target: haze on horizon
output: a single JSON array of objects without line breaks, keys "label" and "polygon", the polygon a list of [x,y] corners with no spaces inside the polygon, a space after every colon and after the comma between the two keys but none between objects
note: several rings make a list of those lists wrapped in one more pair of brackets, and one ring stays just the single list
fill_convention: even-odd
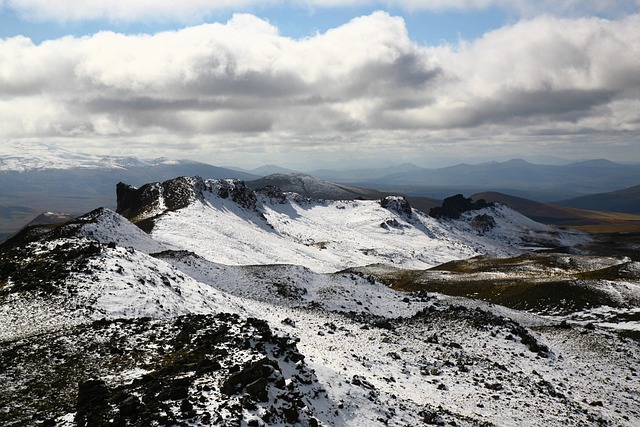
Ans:
[{"label": "haze on horizon", "polygon": [[45,144],[74,152],[197,160],[213,164],[251,168],[266,164],[310,170],[316,167],[374,166],[406,162],[428,167],[514,158],[537,160],[604,158],[622,162],[640,162],[640,1],[525,1],[481,0],[384,2],[371,0],[339,2],[324,0],[259,2],[202,0],[138,2],[132,5],[123,0],[86,2],[25,0],[0,0],[0,87],[0,154],[15,154],[34,144]]}]

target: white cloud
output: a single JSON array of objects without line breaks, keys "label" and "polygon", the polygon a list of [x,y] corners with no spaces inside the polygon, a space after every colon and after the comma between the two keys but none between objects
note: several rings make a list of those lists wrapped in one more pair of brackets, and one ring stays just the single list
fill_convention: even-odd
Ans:
[{"label": "white cloud", "polygon": [[[637,146],[640,118],[640,14],[617,20],[538,17],[485,34],[481,39],[452,46],[425,47],[411,42],[402,19],[379,12],[310,38],[297,41],[280,35],[276,27],[251,15],[235,15],[228,23],[202,25],[154,35],[128,35],[106,32],[83,38],[66,37],[36,45],[22,36],[0,41],[0,134],[9,139],[38,139],[91,142],[108,138],[110,150],[125,150],[144,142],[154,142],[159,153],[201,158],[204,153],[229,153],[239,149],[285,153],[297,150],[332,152],[390,150],[405,153],[436,149],[450,153],[480,146],[522,149],[522,141],[531,141],[538,135],[548,143],[550,134],[559,135],[558,145],[578,134],[585,147],[600,147],[609,135],[622,144]],[[175,148],[194,147],[191,153]]]},{"label": "white cloud", "polygon": [[[594,13],[610,17],[637,12],[640,5],[640,0],[437,0],[399,0],[395,1],[381,0],[182,0],[178,2],[171,0],[137,0],[133,2],[128,0],[56,0],[4,0],[4,7],[11,9],[30,19],[49,21],[77,21],[107,19],[113,21],[176,21],[185,22],[220,11],[250,11],[273,5],[312,8],[340,8],[358,6],[377,8],[391,6],[411,11],[470,10],[480,10],[495,6],[523,16],[531,16],[542,13],[577,16],[593,14]],[[3,6],[3,0],[0,0],[0,10]]]}]

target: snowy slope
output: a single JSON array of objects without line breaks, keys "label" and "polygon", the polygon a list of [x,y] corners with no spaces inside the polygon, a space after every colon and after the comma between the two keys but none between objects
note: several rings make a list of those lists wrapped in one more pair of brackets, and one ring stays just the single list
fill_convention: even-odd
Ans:
[{"label": "snowy slope", "polygon": [[123,169],[139,167],[149,167],[161,164],[172,164],[176,162],[164,158],[149,160],[141,160],[133,157],[101,156],[68,151],[50,144],[17,142],[3,148],[4,153],[0,151],[0,171],[16,171],[20,172],[37,169],[68,169],[73,168],[90,169]]},{"label": "snowy slope", "polygon": [[[293,193],[286,193],[277,198],[258,193],[255,202],[248,205],[239,204],[231,198],[220,196],[220,188],[238,185],[236,181],[201,180],[194,178],[190,184],[200,192],[188,206],[175,211],[168,211],[156,219],[152,234],[154,239],[175,250],[183,249],[192,250],[212,262],[231,265],[272,264],[292,264],[303,265],[317,272],[332,272],[351,267],[380,263],[409,268],[424,269],[454,259],[466,258],[481,254],[504,256],[520,253],[523,246],[540,245],[560,246],[585,242],[588,238],[579,232],[562,231],[536,223],[504,206],[488,208],[475,214],[493,215],[498,226],[486,233],[478,233],[470,224],[471,219],[455,221],[440,221],[414,210],[407,212],[391,208],[384,208],[379,201],[332,201],[310,200]],[[156,206],[164,206],[161,199]]]},{"label": "snowy slope", "polygon": [[[481,254],[514,254],[526,245],[579,243],[583,235],[567,234],[526,221],[503,206],[489,208],[457,221],[441,221],[374,201],[332,202],[312,201],[293,195],[257,195],[236,191],[235,182],[201,181],[186,207],[165,211],[156,221],[150,236],[116,213],[101,208],[56,229],[28,230],[0,247],[1,274],[0,289],[0,383],[8,385],[0,397],[0,423],[19,425],[37,419],[60,425],[75,425],[74,419],[91,416],[83,408],[77,385],[95,377],[110,419],[147,420],[149,424],[322,426],[445,425],[472,426],[639,425],[640,349],[637,341],[570,317],[539,316],[473,300],[431,294],[395,292],[359,270],[341,271],[344,267],[381,263],[376,268],[429,266],[445,260]],[[472,226],[473,215],[492,215],[497,226],[481,232]],[[611,260],[604,260],[593,268],[617,265]],[[171,200],[161,200],[157,206],[172,206]],[[58,389],[51,397],[41,392]]]},{"label": "snowy slope", "polygon": [[125,218],[109,209],[104,208],[100,208],[92,212],[79,218],[77,222],[78,234],[101,243],[106,244],[112,243],[124,247],[132,247],[147,254],[164,251],[166,248]]}]

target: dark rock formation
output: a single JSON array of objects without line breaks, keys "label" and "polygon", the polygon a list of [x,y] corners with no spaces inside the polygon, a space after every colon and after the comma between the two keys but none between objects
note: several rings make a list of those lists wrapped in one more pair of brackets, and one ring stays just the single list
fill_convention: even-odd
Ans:
[{"label": "dark rock formation", "polygon": [[101,425],[105,424],[107,412],[109,411],[109,406],[107,400],[109,395],[109,391],[104,381],[100,380],[89,380],[79,384],[78,391],[78,395],[76,407],[76,422],[78,426],[82,426]]},{"label": "dark rock formation", "polygon": [[282,190],[278,187],[274,185],[268,185],[255,191],[266,196],[270,199],[272,203],[284,204],[287,200],[285,195]]},{"label": "dark rock formation", "polygon": [[135,222],[147,220],[167,211],[174,211],[187,207],[196,200],[203,199],[205,193],[215,193],[222,199],[230,199],[246,209],[256,209],[257,198],[254,191],[248,187],[243,181],[234,179],[222,180],[205,180],[199,177],[180,177],[160,183],[151,183],[137,188],[121,182],[117,184],[117,212],[127,218]]},{"label": "dark rock formation", "polygon": [[395,211],[408,217],[412,217],[412,210],[411,206],[405,197],[401,196],[386,196],[380,200],[380,204],[383,208]]},{"label": "dark rock formation", "polygon": [[210,185],[214,185],[218,188],[217,192],[219,197],[224,199],[229,198],[239,205],[247,209],[255,210],[257,201],[255,193],[252,189],[248,187],[244,181],[233,179],[235,180],[230,180],[208,181],[205,183],[207,187]]},{"label": "dark rock formation", "polygon": [[445,199],[444,200],[442,206],[430,209],[429,215],[436,218],[443,218],[458,219],[462,213],[470,211],[478,210],[494,205],[491,203],[487,203],[484,199],[480,199],[474,202],[471,198],[465,198],[462,194],[458,194]]},{"label": "dark rock formation", "polygon": [[126,217],[133,220],[146,219],[146,215],[160,207],[160,201],[164,204],[163,208],[167,210],[176,210],[186,207],[197,198],[196,189],[201,190],[202,185],[196,185],[202,182],[202,178],[196,178],[180,177],[161,183],[151,183],[138,188],[122,183],[118,183],[116,188],[117,200],[117,212]]}]

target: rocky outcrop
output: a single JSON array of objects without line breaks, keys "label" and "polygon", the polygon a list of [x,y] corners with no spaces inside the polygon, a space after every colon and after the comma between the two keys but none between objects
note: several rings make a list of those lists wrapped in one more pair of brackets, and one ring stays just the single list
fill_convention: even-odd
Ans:
[{"label": "rocky outcrop", "polygon": [[481,209],[494,205],[491,203],[487,203],[484,199],[480,199],[474,202],[471,198],[465,198],[462,194],[458,194],[445,199],[444,200],[442,206],[430,209],[429,215],[436,218],[441,218],[458,219],[462,213]]},{"label": "rocky outcrop", "polygon": [[278,187],[274,185],[268,185],[255,191],[267,197],[268,197],[271,203],[284,204],[287,202],[287,198],[283,191]]},{"label": "rocky outcrop", "polygon": [[383,208],[388,209],[407,216],[408,217],[412,217],[412,209],[410,204],[405,197],[401,196],[386,196],[380,200],[380,204]]},{"label": "rocky outcrop", "polygon": [[193,178],[189,177],[180,177],[161,183],[151,183],[138,188],[132,186],[121,182],[117,184],[116,190],[117,198],[117,212],[129,219],[136,221],[142,220],[158,214],[168,210],[177,210],[185,207],[197,199],[198,195],[202,190],[204,186],[203,180],[198,177]]},{"label": "rocky outcrop", "polygon": [[222,199],[230,199],[245,209],[256,209],[257,198],[254,191],[247,186],[244,181],[235,179],[217,180],[206,180],[199,177],[179,177],[160,183],[151,183],[138,188],[121,182],[117,184],[116,190],[117,196],[117,212],[132,221],[139,223],[168,211],[175,211],[186,207],[197,200],[203,200],[205,193],[214,193]]},{"label": "rocky outcrop", "polygon": [[212,192],[214,188],[217,188],[217,193],[219,197],[224,199],[229,198],[234,202],[246,209],[254,210],[256,207],[257,199],[254,191],[246,185],[244,181],[232,179],[227,180],[212,180],[203,182],[208,190]]},{"label": "rocky outcrop", "polygon": [[[12,388],[0,396],[0,425],[61,425],[59,417],[75,412],[75,424],[82,426],[216,425],[319,425],[318,419],[324,420],[322,425],[337,425],[334,416],[321,414],[325,408],[332,412],[337,409],[298,350],[294,339],[286,335],[276,335],[265,321],[223,313],[215,315],[188,315],[166,320],[138,319],[100,320],[65,331],[36,335],[27,339],[29,345],[0,343],[0,368],[4,373],[16,366],[26,370],[16,378],[28,385],[19,392]],[[43,356],[30,351],[32,345],[37,347]]]}]

